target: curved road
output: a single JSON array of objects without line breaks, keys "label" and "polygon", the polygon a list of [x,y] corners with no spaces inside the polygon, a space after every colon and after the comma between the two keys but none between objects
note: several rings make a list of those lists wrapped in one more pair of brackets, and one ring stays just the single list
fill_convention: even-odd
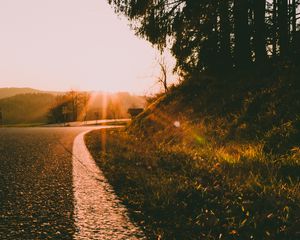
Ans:
[{"label": "curved road", "polygon": [[[143,235],[140,230],[131,223],[126,215],[126,211],[118,201],[113,192],[100,171],[92,161],[87,154],[80,156],[85,151],[82,145],[82,134],[81,139],[77,139],[77,145],[74,141],[75,137],[84,132],[97,127],[80,127],[58,128],[0,128],[0,239],[133,239],[144,239]],[[86,164],[92,168],[87,171],[97,175],[91,176],[81,164]],[[89,222],[84,225],[86,218]],[[85,169],[82,173],[78,169]],[[95,183],[95,178],[100,184]],[[78,155],[74,157],[74,151]],[[88,188],[82,186],[93,186]],[[81,146],[82,150],[77,148]]]}]

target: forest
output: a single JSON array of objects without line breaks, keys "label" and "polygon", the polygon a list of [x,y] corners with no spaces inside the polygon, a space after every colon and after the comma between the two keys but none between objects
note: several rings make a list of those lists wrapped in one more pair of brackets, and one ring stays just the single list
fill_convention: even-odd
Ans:
[{"label": "forest", "polygon": [[299,22],[300,18],[299,5],[300,1],[296,0],[217,0],[213,1],[203,0],[109,0],[117,13],[125,15],[130,20],[132,27],[138,35],[145,38],[160,49],[170,48],[177,61],[176,70],[183,74],[192,74],[201,71],[209,71],[213,73],[223,73],[235,70],[248,72],[254,70],[262,71],[278,64],[291,66],[299,63],[300,53],[300,39]]}]

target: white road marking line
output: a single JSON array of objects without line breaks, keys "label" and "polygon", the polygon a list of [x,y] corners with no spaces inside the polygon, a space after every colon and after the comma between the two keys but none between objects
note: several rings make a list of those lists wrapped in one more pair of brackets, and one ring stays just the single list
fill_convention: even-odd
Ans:
[{"label": "white road marking line", "polygon": [[105,178],[102,172],[98,167],[89,152],[84,142],[84,135],[89,131],[87,131],[78,135],[75,139],[73,145],[73,179],[74,205],[74,215],[76,231],[74,238],[77,239],[99,239],[103,240],[136,239],[146,239],[141,230],[129,220],[126,209],[120,202],[116,196],[112,188]]}]

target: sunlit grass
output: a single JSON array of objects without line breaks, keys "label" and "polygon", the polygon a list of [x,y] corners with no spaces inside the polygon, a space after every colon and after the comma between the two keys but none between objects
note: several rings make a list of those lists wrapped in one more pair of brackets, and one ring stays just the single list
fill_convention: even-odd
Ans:
[{"label": "sunlit grass", "polygon": [[225,146],[216,147],[214,151],[215,151],[216,157],[221,161],[225,161],[229,163],[238,163],[242,161],[242,159],[259,159],[263,157],[263,153],[262,148],[263,148],[262,144],[246,144],[230,143],[232,144],[228,144]]},{"label": "sunlit grass", "polygon": [[[120,131],[108,131],[106,137],[106,151],[103,156],[101,133],[96,131],[88,135],[86,139],[89,147],[101,168],[123,201],[131,209],[131,217],[144,227],[149,239],[296,239],[299,235],[297,228],[300,222],[299,213],[300,192],[299,175],[299,160],[298,149],[295,149],[295,154],[290,156],[276,156],[263,153],[261,143],[250,143],[230,142],[222,144],[210,136],[204,136],[204,129],[199,128],[195,125],[181,121],[180,128],[165,124],[163,130],[155,132],[152,136],[145,137]],[[196,136],[200,136],[205,142],[199,142]]]},{"label": "sunlit grass", "polygon": [[298,92],[291,87],[296,86],[291,78],[288,82],[259,78],[242,81],[240,76],[225,78],[208,78],[204,75],[188,78],[178,86],[170,89],[169,93],[153,100],[151,105],[133,121],[127,131],[108,132],[106,136],[106,153],[102,154],[100,133],[94,132],[87,136],[87,143],[98,163],[122,200],[131,210],[131,217],[144,227],[149,239],[300,239],[300,192],[299,115]]}]

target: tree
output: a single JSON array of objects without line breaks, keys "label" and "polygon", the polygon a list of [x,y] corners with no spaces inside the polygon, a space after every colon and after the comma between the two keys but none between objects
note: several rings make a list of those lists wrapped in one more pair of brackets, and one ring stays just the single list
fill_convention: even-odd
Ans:
[{"label": "tree", "polygon": [[249,4],[248,0],[234,0],[234,32],[235,40],[234,44],[235,49],[234,54],[235,62],[235,66],[244,70],[248,68],[250,64],[250,37],[249,33],[248,12],[248,4]]},{"label": "tree", "polygon": [[230,18],[227,16],[230,16],[230,11],[229,13],[230,7],[229,0],[222,0],[224,1],[220,1],[219,6],[220,26],[220,59],[222,63],[223,61],[223,68],[226,69],[230,70],[232,67],[231,43],[230,37],[231,31]]},{"label": "tree", "polygon": [[[169,44],[172,52],[177,61],[176,68],[189,72],[199,68],[207,68],[211,60],[211,56],[216,50],[212,43],[214,41],[216,29],[212,35],[210,26],[214,26],[211,14],[215,14],[212,8],[214,4],[207,0],[160,0],[156,1],[134,0],[122,1],[124,0],[109,0],[109,3],[112,4],[117,12],[125,14],[132,23],[133,28],[139,36],[143,37],[162,50]],[[203,61],[199,61],[200,51],[201,46],[203,48],[202,57]],[[202,31],[199,31],[200,27]]]},{"label": "tree", "polygon": [[279,41],[280,55],[282,58],[286,58],[288,56],[289,42],[289,33],[288,14],[288,0],[278,0],[278,25],[279,31],[278,29]]},{"label": "tree", "polygon": [[272,18],[272,24],[271,29],[272,29],[271,33],[272,45],[272,56],[274,59],[277,55],[277,4],[278,0],[273,0]]},{"label": "tree", "polygon": [[254,44],[255,60],[256,64],[260,67],[264,67],[263,66],[266,61],[266,29],[265,16],[266,4],[266,0],[254,0]]},{"label": "tree", "polygon": [[[108,0],[114,7],[116,12],[126,15],[131,22],[133,28],[138,36],[145,38],[160,50],[169,47],[176,60],[176,69],[185,74],[196,74],[202,71],[207,71],[215,73],[222,73],[233,69],[239,71],[248,71],[254,68],[262,69],[269,59],[277,60],[277,54],[283,59],[296,62],[296,58],[291,53],[296,51],[299,32],[299,19],[297,11],[299,7],[299,0],[184,0]],[[272,49],[272,56],[268,53],[267,49]]]},{"label": "tree", "polygon": [[85,115],[86,115],[88,100],[90,96],[86,93],[81,93],[73,90],[68,92],[63,95],[59,95],[57,96],[53,105],[49,110],[48,118],[50,122],[54,122],[56,123],[68,121],[72,121],[83,120]]},{"label": "tree", "polygon": [[165,62],[164,58],[160,58],[159,60],[158,58],[158,62],[160,69],[160,75],[157,79],[158,83],[160,83],[161,84],[163,88],[165,93],[169,92],[168,91],[168,81],[167,83],[168,75],[168,67],[166,61]]},{"label": "tree", "polygon": [[297,10],[296,12],[297,7],[296,0],[292,0],[291,10],[292,26],[292,35],[294,39],[297,29]]}]

